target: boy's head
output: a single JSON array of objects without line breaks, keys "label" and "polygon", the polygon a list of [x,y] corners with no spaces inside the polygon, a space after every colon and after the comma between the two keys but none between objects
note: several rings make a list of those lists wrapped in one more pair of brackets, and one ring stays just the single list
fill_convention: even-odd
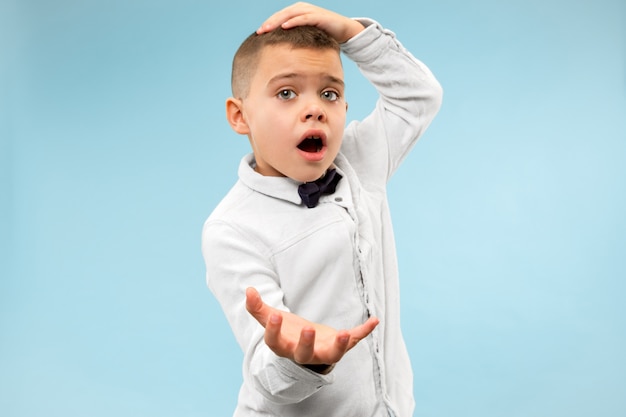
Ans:
[{"label": "boy's head", "polygon": [[324,31],[312,26],[300,26],[286,30],[279,27],[275,30],[261,35],[254,33],[247,37],[238,49],[233,59],[231,77],[231,85],[233,97],[240,98],[245,98],[248,93],[251,79],[254,75],[261,53],[265,47],[272,45],[284,45],[293,48],[307,48],[317,50],[329,49],[336,51],[339,55],[340,47],[336,40],[331,37]]},{"label": "boy's head", "polygon": [[253,34],[244,41],[238,50],[233,61],[232,82],[233,96],[226,101],[227,118],[234,131],[248,136],[256,161],[255,170],[264,176],[286,176],[302,182],[312,181],[322,176],[332,164],[339,151],[344,130],[347,106],[344,97],[343,71],[338,43],[322,30],[307,25],[285,30],[281,28],[261,35]]}]

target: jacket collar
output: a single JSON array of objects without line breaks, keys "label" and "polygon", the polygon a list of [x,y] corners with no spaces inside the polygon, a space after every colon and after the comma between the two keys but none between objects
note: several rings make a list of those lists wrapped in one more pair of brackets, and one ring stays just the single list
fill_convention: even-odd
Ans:
[{"label": "jacket collar", "polygon": [[286,177],[263,176],[254,170],[256,163],[253,154],[248,154],[241,160],[238,171],[238,175],[241,181],[248,187],[253,190],[271,197],[288,201],[298,205],[302,204],[298,194],[297,189],[301,183],[290,178]]},{"label": "jacket collar", "polygon": [[[254,170],[256,162],[252,153],[242,158],[239,166],[238,173],[239,178],[244,185],[255,191],[271,197],[287,201],[300,206],[302,202],[298,192],[298,186],[303,183],[287,177],[283,177],[263,176]],[[339,182],[339,186],[335,194],[345,194],[350,189],[347,185],[347,178]],[[344,173],[339,167],[335,165],[336,170],[345,177]],[[338,160],[342,159],[342,155],[338,155]]]}]

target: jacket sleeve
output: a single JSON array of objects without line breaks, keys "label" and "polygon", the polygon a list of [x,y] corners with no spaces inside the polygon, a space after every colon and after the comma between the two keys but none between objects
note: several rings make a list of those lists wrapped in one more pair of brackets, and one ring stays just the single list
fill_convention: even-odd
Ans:
[{"label": "jacket sleeve", "polygon": [[367,28],[359,34],[342,45],[342,50],[347,57],[354,61],[363,75],[369,80],[379,93],[379,98],[373,112],[362,121],[351,122],[345,130],[342,152],[350,161],[364,186],[370,185],[383,186],[392,175],[434,118],[440,107],[443,93],[440,85],[428,68],[407,51],[397,39],[394,33],[381,27],[377,22],[369,19],[358,19]]},{"label": "jacket sleeve", "polygon": [[273,403],[282,404],[297,403],[312,395],[326,385],[332,383],[334,378],[332,374],[322,375],[305,368],[288,359],[279,357],[264,344],[264,329],[247,311],[245,305],[245,289],[254,286],[259,292],[266,303],[280,310],[289,311],[283,302],[283,293],[279,285],[279,279],[271,262],[271,255],[253,235],[224,222],[208,220],[205,224],[202,237],[202,250],[205,261],[207,285],[213,293],[223,309],[236,338],[244,353],[243,375],[245,379],[255,387],[258,393]]}]

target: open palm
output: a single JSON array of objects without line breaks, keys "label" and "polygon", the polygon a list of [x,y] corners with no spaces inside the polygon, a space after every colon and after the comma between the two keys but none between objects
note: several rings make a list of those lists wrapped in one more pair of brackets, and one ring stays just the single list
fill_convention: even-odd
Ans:
[{"label": "open palm", "polygon": [[371,317],[364,323],[349,330],[337,330],[325,325],[311,322],[292,313],[276,309],[264,303],[259,294],[254,288],[247,288],[246,293],[246,307],[249,312],[265,329],[264,339],[269,348],[279,356],[288,358],[302,365],[332,365],[336,363],[352,348],[361,340],[369,335],[380,322],[377,318]]}]

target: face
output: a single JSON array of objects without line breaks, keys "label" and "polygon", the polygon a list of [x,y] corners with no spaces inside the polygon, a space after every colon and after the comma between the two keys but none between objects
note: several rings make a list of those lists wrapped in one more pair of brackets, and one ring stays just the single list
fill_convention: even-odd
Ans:
[{"label": "face", "polygon": [[239,133],[248,135],[257,162],[256,171],[267,176],[286,176],[299,181],[312,181],[322,176],[333,162],[340,148],[346,117],[347,105],[344,99],[343,68],[338,54],[335,50],[294,49],[287,45],[267,46],[261,53],[256,72],[251,81],[248,95],[243,100],[231,99],[227,102],[227,114],[232,127]]}]

